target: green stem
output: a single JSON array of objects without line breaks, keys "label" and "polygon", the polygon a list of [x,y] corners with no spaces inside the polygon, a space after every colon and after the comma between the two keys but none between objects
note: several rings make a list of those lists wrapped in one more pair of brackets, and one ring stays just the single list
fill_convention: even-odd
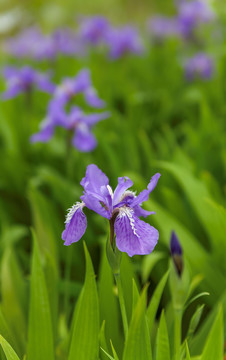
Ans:
[{"label": "green stem", "polygon": [[176,360],[180,360],[180,355],[181,337],[181,329],[182,315],[182,311],[178,309],[174,311],[175,326],[174,331],[175,331],[174,336],[174,359]]},{"label": "green stem", "polygon": [[114,274],[115,279],[118,290],[119,301],[120,305],[121,312],[123,325],[125,337],[126,340],[128,333],[128,324],[126,311],[124,299],[122,285],[120,273],[116,273],[118,274]]}]

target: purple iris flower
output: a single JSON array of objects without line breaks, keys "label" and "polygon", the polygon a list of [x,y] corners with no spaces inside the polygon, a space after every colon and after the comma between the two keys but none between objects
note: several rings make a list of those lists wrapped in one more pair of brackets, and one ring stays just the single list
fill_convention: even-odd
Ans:
[{"label": "purple iris flower", "polygon": [[65,221],[66,225],[62,235],[65,245],[69,245],[80,240],[86,230],[87,220],[82,208],[86,207],[104,217],[108,219],[110,223],[111,233],[111,243],[115,235],[116,246],[119,250],[126,253],[130,256],[137,255],[142,255],[151,253],[157,243],[159,236],[158,231],[153,227],[147,223],[139,219],[140,215],[144,217],[154,213],[142,209],[141,204],[148,199],[150,194],[157,184],[160,174],[156,173],[151,179],[147,189],[143,190],[137,197],[134,192],[128,190],[134,183],[127,177],[119,177],[117,186],[114,192],[109,184],[109,179],[96,165],[92,164],[87,167],[86,174],[80,183],[84,189],[83,195],[81,197],[82,202],[77,202],[69,211]]},{"label": "purple iris flower", "polygon": [[182,34],[186,37],[190,36],[193,31],[199,24],[206,23],[212,21],[215,17],[215,15],[213,11],[209,5],[204,1],[200,0],[196,0],[190,1],[183,0],[179,2],[178,7],[178,19],[180,23]]},{"label": "purple iris flower", "polygon": [[6,100],[14,97],[23,92],[28,92],[32,91],[33,87],[35,87],[44,92],[53,93],[55,89],[55,85],[50,81],[49,75],[39,72],[28,66],[19,69],[14,67],[7,67],[3,70],[3,74],[6,80],[7,89],[2,95],[2,99]]},{"label": "purple iris flower", "polygon": [[63,106],[67,104],[73,97],[79,93],[83,93],[83,94],[88,105],[97,108],[101,108],[105,106],[105,102],[99,98],[95,89],[93,88],[90,77],[90,73],[88,69],[83,69],[78,73],[76,77],[72,78],[64,78],[61,84],[57,86],[53,96],[54,100],[59,103]]},{"label": "purple iris flower", "polygon": [[156,16],[155,16],[150,19],[149,19],[147,24],[148,30],[152,36],[158,40],[160,40],[171,37],[176,36],[180,36],[181,34],[181,27],[177,17]]},{"label": "purple iris flower", "polygon": [[141,55],[144,51],[144,46],[142,41],[136,28],[132,26],[123,26],[125,27],[117,28],[110,28],[108,32],[106,34],[105,39],[106,43],[109,48],[109,54],[111,58],[115,59],[119,58],[128,53],[133,53],[139,55]]},{"label": "purple iris flower", "polygon": [[97,144],[96,138],[92,132],[92,129],[98,122],[107,118],[111,115],[109,112],[98,113],[84,114],[82,110],[78,107],[72,107],[70,113],[68,114],[65,113],[62,108],[55,106],[53,102],[49,108],[49,113],[46,119],[42,122],[40,132],[35,134],[31,137],[31,142],[47,142],[53,137],[56,126],[60,126],[65,128],[70,131],[74,131],[74,135],[72,138],[72,145],[80,151],[83,152],[88,152],[94,150]]},{"label": "purple iris flower", "polygon": [[193,80],[197,77],[205,79],[210,79],[213,73],[214,67],[212,58],[211,58],[204,53],[199,53],[197,54],[191,58],[189,58],[185,64],[185,74],[187,79],[189,80]]},{"label": "purple iris flower", "polygon": [[105,35],[109,28],[109,23],[107,19],[105,17],[101,16],[94,16],[90,17],[82,17],[79,21],[79,26],[78,33],[81,38],[82,39],[87,42],[92,44],[95,45],[102,43],[105,37]]}]

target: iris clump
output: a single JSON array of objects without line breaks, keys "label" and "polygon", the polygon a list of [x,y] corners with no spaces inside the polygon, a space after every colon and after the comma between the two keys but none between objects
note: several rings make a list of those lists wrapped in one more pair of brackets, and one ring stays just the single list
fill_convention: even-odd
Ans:
[{"label": "iris clump", "polygon": [[83,195],[81,197],[82,202],[77,202],[69,211],[67,216],[65,229],[61,235],[65,245],[70,245],[75,242],[79,241],[86,231],[87,220],[82,208],[86,207],[109,220],[110,228],[110,241],[113,242],[115,235],[116,246],[122,252],[126,252],[130,257],[136,255],[142,255],[151,253],[157,243],[159,237],[159,233],[154,227],[139,219],[140,216],[145,217],[155,213],[144,210],[141,206],[143,202],[148,200],[150,194],[154,189],[161,175],[157,172],[151,179],[147,188],[137,195],[132,191],[128,190],[134,183],[127,177],[119,177],[117,186],[114,192],[109,184],[109,179],[96,165],[92,164],[87,167],[86,174],[80,183],[84,189]]},{"label": "iris clump", "polygon": [[214,69],[214,66],[213,61],[211,57],[204,53],[199,53],[194,56],[188,59],[187,60],[184,66],[186,78],[189,80],[193,80],[196,78],[200,78],[208,80],[212,77]]},{"label": "iris clump", "polygon": [[[85,152],[91,151],[96,147],[97,143],[96,139],[92,132],[94,125],[110,116],[110,112],[92,112],[86,115],[80,107],[72,105],[73,101],[78,94],[83,94],[86,103],[90,106],[98,109],[105,106],[105,102],[101,99],[99,97],[95,89],[92,84],[90,77],[90,73],[88,69],[83,69],[73,78],[64,78],[60,85],[56,86],[53,96],[50,102],[49,102],[47,114],[45,118],[41,123],[39,132],[31,136],[31,142],[48,142],[53,136],[56,127],[60,126],[73,133],[72,136],[72,145],[80,151]],[[68,113],[66,107],[71,104]]]}]

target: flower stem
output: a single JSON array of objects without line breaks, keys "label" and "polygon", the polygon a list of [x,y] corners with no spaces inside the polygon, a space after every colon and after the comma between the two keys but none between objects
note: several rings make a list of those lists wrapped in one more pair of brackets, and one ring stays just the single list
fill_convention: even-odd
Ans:
[{"label": "flower stem", "polygon": [[174,330],[174,359],[176,360],[180,360],[180,355],[181,337],[181,326],[182,316],[182,312],[180,309],[176,309],[174,312],[175,325]]},{"label": "flower stem", "polygon": [[124,299],[122,285],[121,279],[120,272],[116,274],[114,274],[114,275],[116,283],[118,289],[118,293],[120,306],[122,318],[123,325],[125,338],[126,340],[128,333],[128,324],[126,311]]}]

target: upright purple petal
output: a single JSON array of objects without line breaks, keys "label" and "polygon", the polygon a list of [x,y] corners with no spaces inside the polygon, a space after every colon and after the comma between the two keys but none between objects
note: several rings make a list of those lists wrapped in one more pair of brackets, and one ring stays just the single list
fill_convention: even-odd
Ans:
[{"label": "upright purple petal", "polygon": [[65,229],[62,234],[62,238],[65,242],[64,241],[64,245],[70,245],[74,242],[75,242],[79,241],[84,234],[86,230],[87,226],[87,220],[85,215],[82,210],[85,205],[84,203],[76,203],[70,210],[67,216]]},{"label": "upright purple petal", "polygon": [[47,126],[42,128],[38,133],[32,135],[30,139],[30,142],[33,143],[38,142],[42,142],[44,143],[49,141],[52,137],[54,133],[54,127],[51,125],[47,125]]},{"label": "upright purple petal", "polygon": [[141,255],[150,254],[153,250],[157,243],[159,236],[158,231],[153,227],[146,223],[141,220],[135,215],[133,210],[127,207],[121,207],[119,214],[116,218],[114,226],[116,238],[116,245],[119,250],[127,253],[131,257],[135,255]]},{"label": "upright purple petal", "polygon": [[118,184],[114,192],[113,199],[113,204],[114,206],[118,204],[121,200],[121,198],[124,192],[133,185],[133,184],[132,180],[127,177],[119,177],[118,180]]},{"label": "upright purple petal", "polygon": [[102,187],[106,187],[109,183],[109,180],[107,176],[94,164],[91,164],[87,166],[87,168],[85,176],[80,183],[84,188],[85,191],[91,191],[98,194],[99,193],[101,193],[101,189]]},{"label": "upright purple petal", "polygon": [[139,205],[143,203],[143,202],[148,200],[149,196],[149,195],[153,190],[156,186],[160,176],[162,175],[160,173],[156,173],[151,179],[149,184],[148,185],[147,189],[143,190],[139,195],[135,197],[133,201],[131,202],[130,206],[133,207],[137,205]]}]

